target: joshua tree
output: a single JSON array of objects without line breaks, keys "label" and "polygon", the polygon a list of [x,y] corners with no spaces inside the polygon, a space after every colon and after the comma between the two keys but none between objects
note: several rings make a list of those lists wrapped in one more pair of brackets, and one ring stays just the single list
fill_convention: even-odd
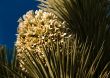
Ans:
[{"label": "joshua tree", "polygon": [[[110,31],[109,26],[110,18],[109,9],[110,3],[109,5],[109,0],[38,0],[42,3],[38,6],[43,10],[40,10],[36,12],[30,11],[21,19],[19,21],[18,33],[17,38],[16,44],[17,53],[15,53],[15,57],[17,54],[18,66],[13,67],[15,68],[14,69],[10,68],[5,64],[1,65],[2,70],[4,68],[9,70],[15,75],[11,77],[25,78],[23,77],[29,78],[109,78],[110,76],[110,52],[109,54],[110,49],[109,47],[110,43],[109,38],[110,40]],[[20,66],[20,70],[15,69]],[[7,77],[3,75],[3,78]],[[17,64],[17,63],[14,63],[14,65]],[[14,62],[16,61],[15,59]]]}]

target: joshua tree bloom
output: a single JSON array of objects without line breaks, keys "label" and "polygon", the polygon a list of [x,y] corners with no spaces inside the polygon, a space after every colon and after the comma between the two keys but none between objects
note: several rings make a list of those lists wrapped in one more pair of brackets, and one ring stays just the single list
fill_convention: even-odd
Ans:
[{"label": "joshua tree bloom", "polygon": [[57,40],[61,42],[63,42],[65,38],[71,37],[70,36],[70,34],[66,33],[70,30],[66,27],[66,22],[64,21],[60,21],[62,20],[58,19],[58,17],[51,13],[45,12],[43,10],[39,10],[34,12],[35,11],[30,10],[30,11],[26,13],[23,17],[24,18],[20,18],[18,22],[19,22],[18,32],[17,36],[17,40],[15,44],[17,48],[17,50],[18,54],[17,52],[18,59],[23,59],[23,52],[27,52],[28,51],[33,52],[36,56],[36,52],[41,58],[43,58],[43,54],[42,50],[43,51],[41,47],[43,43],[43,45],[48,45],[49,43],[49,42],[53,41],[53,42]]}]

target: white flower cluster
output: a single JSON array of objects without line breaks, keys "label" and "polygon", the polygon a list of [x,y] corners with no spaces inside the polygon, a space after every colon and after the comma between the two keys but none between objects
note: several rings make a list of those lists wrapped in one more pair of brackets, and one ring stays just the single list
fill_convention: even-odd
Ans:
[{"label": "white flower cluster", "polygon": [[35,12],[31,10],[32,11],[27,12],[23,17],[24,18],[20,18],[19,21],[19,25],[18,29],[17,40],[15,44],[17,49],[18,55],[17,53],[18,59],[23,59],[23,52],[29,51],[32,52],[39,54],[39,56],[43,57],[42,47],[41,49],[42,44],[47,45],[51,40],[54,41],[58,40],[59,41],[63,42],[64,36],[65,38],[70,36],[71,35],[67,34],[68,28],[64,27],[66,26],[66,24],[63,20],[63,22],[58,19],[58,17],[51,13],[45,12],[41,10],[35,11]]}]

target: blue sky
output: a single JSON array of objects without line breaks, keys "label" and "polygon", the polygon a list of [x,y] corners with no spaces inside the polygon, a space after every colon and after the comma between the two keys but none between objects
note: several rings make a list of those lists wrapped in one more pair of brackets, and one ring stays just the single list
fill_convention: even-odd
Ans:
[{"label": "blue sky", "polygon": [[22,15],[26,13],[26,12],[30,10],[35,10],[39,8],[37,8],[38,2],[35,0],[0,0],[0,45],[3,44],[7,46],[8,48],[12,48],[14,44],[14,43],[16,40],[16,34],[15,36],[18,25],[17,20],[20,18],[18,17],[22,17]]}]

